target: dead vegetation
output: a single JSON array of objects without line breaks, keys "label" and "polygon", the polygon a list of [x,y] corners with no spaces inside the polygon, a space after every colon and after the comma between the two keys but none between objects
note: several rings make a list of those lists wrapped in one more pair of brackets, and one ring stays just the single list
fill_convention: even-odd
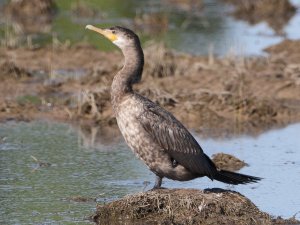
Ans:
[{"label": "dead vegetation", "polygon": [[[166,224],[181,225],[204,224],[227,224],[238,225],[251,224],[260,225],[278,224],[276,220],[266,213],[262,212],[248,199],[237,192],[220,189],[195,190],[191,189],[158,189],[160,190],[149,191],[128,196],[104,205],[98,205],[96,214],[92,218],[98,224],[143,224],[147,225]],[[281,222],[286,222],[286,224],[295,224],[300,222],[292,219],[289,221],[281,219]]]},{"label": "dead vegetation", "polygon": [[0,72],[1,70],[0,76],[0,80],[11,79],[19,80],[20,79],[25,79],[31,77],[32,77],[32,73],[23,68],[16,66],[14,62],[10,61],[2,61],[4,62],[0,62]]},{"label": "dead vegetation", "polygon": [[[233,55],[222,58],[200,57],[178,53],[165,48],[162,44],[145,46],[145,65],[142,82],[135,87],[136,91],[156,102],[170,111],[187,126],[201,133],[216,136],[224,134],[256,133],[275,126],[280,126],[300,120],[299,60],[299,52],[293,50],[294,41],[289,41],[286,46],[291,46],[291,51],[279,46],[268,50],[272,54],[266,58],[238,58]],[[78,45],[70,47],[59,48],[21,49],[10,49],[2,48],[0,64],[2,69],[0,76],[2,81],[0,84],[2,93],[1,98],[0,118],[4,120],[8,118],[18,118],[28,120],[45,116],[61,120],[78,121],[86,121],[90,124],[98,124],[112,126],[116,125],[110,102],[110,86],[114,75],[122,66],[122,55],[118,52],[105,53],[87,45]],[[59,75],[60,71],[67,71],[75,76],[64,77]],[[76,77],[78,69],[82,74]]]}]

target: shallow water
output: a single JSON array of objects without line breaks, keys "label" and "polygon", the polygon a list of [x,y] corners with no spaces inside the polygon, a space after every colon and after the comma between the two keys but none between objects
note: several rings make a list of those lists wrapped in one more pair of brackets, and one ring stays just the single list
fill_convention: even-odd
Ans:
[{"label": "shallow water", "polygon": [[[122,139],[118,138],[114,140],[105,138],[90,142],[85,135],[83,143],[83,133],[66,124],[41,122],[21,123],[10,122],[0,125],[0,224],[51,224],[56,223],[71,224],[75,222],[79,224],[89,224],[87,217],[94,212],[96,201],[78,202],[69,199],[78,196],[92,198],[101,203],[115,199],[131,193],[142,191],[145,187],[145,180],[152,183],[145,188],[148,189],[153,185],[154,177],[140,161],[135,158]],[[248,197],[262,210],[277,216],[290,217],[300,211],[300,148],[300,141],[299,136],[300,124],[295,124],[282,129],[273,130],[256,137],[239,137],[231,139],[203,139],[197,138],[209,156],[215,153],[222,152],[232,154],[247,162],[251,166],[243,168],[241,172],[265,178],[260,183],[233,187],[217,182],[212,182],[206,178],[198,179],[187,182],[180,182],[164,180],[163,186],[170,188],[197,188],[201,189],[215,187],[236,190]],[[45,163],[51,163],[50,167],[45,164],[39,167],[35,159]],[[86,143],[96,143],[94,146]],[[300,213],[296,216],[300,220]]]},{"label": "shallow water", "polygon": [[[230,53],[246,55],[261,55],[265,47],[281,42],[285,37],[276,34],[264,21],[252,27],[246,22],[236,20],[229,16],[229,12],[232,8],[218,0],[204,0],[204,8],[198,12],[179,10],[175,7],[168,7],[162,1],[156,0],[149,0],[145,1],[133,0],[124,1],[120,0],[109,1],[93,0],[81,1],[98,11],[98,15],[91,17],[79,17],[73,14],[69,9],[78,1],[60,0],[57,3],[59,9],[58,13],[53,22],[52,30],[49,34],[32,35],[33,43],[43,44],[51,42],[55,36],[62,42],[69,40],[73,43],[84,40],[95,45],[104,50],[111,50],[116,48],[112,44],[91,32],[84,30],[85,25],[90,23],[102,27],[118,25],[129,27],[133,27],[133,20],[143,14],[152,13],[161,15],[167,21],[168,25],[167,29],[162,28],[147,34],[139,32],[141,37],[144,42],[149,40],[164,41],[166,45],[177,50],[190,53],[197,55],[206,55],[209,51],[213,51],[216,55],[225,55]],[[295,39],[300,38],[300,10],[296,14],[287,24],[283,30],[286,34],[287,38]],[[0,38],[12,38],[11,30],[5,17],[0,15]],[[299,0],[292,0],[293,4],[299,6]],[[0,0],[0,5],[7,1],[8,0]]]}]

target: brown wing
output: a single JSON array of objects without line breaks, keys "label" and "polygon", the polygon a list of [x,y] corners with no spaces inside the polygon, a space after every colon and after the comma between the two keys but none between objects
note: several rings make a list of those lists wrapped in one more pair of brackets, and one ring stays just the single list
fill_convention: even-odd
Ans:
[{"label": "brown wing", "polygon": [[195,173],[208,176],[212,178],[212,174],[215,170],[215,166],[209,158],[204,154],[202,149],[195,139],[189,132],[173,115],[154,103],[144,98],[144,110],[137,119],[138,119],[142,126],[149,135],[161,148],[163,150],[169,153],[171,157],[184,167]]}]

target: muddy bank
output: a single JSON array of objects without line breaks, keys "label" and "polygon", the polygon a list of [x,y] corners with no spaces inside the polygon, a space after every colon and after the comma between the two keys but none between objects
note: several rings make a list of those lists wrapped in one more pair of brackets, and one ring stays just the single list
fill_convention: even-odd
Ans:
[{"label": "muddy bank", "polygon": [[[294,51],[295,47],[299,45],[299,41],[286,41],[277,46],[269,48],[270,57],[247,58],[237,57],[233,55],[222,58],[206,57],[199,57],[183,54],[166,49],[163,45],[151,45],[145,46],[145,67],[142,82],[135,87],[136,91],[148,97],[169,110],[188,127],[204,134],[216,136],[227,134],[234,134],[247,133],[256,134],[273,127],[279,127],[300,120],[299,56],[299,51]],[[58,44],[50,47],[31,49],[22,48],[16,49],[2,48],[0,52],[0,88],[1,92],[0,121],[4,121],[9,119],[26,120],[45,118],[88,124],[92,126],[105,126],[116,127],[116,122],[111,111],[110,96],[109,91],[113,76],[122,66],[123,58],[121,52],[101,52],[89,45],[83,44],[70,47],[62,44]]]},{"label": "muddy bank", "polygon": [[219,168],[224,170],[235,171],[239,170],[245,166],[248,166],[248,164],[232,155],[223,153],[220,153],[212,155],[212,160],[218,168]]},{"label": "muddy bank", "polygon": [[296,8],[287,0],[279,0],[281,1],[273,0],[241,0],[243,1],[237,0],[222,0],[234,5],[235,8],[232,14],[235,18],[247,21],[251,24],[256,24],[266,20],[267,24],[278,33],[282,33],[284,27],[290,19],[294,16],[296,12]]},{"label": "muddy bank", "polygon": [[159,189],[161,190],[150,191],[131,195],[104,205],[98,205],[96,214],[92,218],[98,224],[147,224],[151,225],[158,224],[171,224],[175,225],[200,224],[230,224],[234,225],[245,224],[267,225],[272,224],[296,224],[300,222],[294,219],[284,220],[280,218],[274,218],[266,213],[262,212],[248,199],[237,192],[220,189],[195,190],[191,189]]}]

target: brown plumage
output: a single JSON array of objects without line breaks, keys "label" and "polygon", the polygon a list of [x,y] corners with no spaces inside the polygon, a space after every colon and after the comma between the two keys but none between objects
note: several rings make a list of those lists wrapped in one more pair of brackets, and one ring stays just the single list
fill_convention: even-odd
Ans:
[{"label": "brown plumage", "polygon": [[154,188],[161,187],[162,178],[166,177],[175,180],[185,181],[200,177],[207,176],[212,180],[216,180],[230,184],[244,184],[259,181],[261,178],[218,169],[207,155],[203,151],[199,144],[189,132],[172,114],[150,100],[138,94],[132,89],[132,85],[140,81],[142,74],[144,62],[144,57],[138,36],[130,30],[122,27],[114,27],[107,29],[101,29],[88,25],[86,28],[93,30],[105,36],[121,49],[125,59],[124,67],[115,75],[112,85],[111,94],[112,104],[119,128],[127,143],[137,157],[141,159],[156,176],[156,182]]}]

